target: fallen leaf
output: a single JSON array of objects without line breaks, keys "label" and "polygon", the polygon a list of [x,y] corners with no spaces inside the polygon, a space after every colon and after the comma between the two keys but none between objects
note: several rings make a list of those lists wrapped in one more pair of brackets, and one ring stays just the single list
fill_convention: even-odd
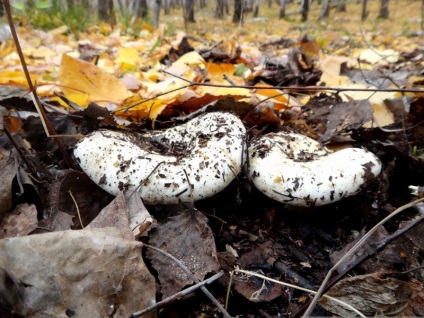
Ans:
[{"label": "fallen leaf", "polygon": [[127,98],[129,94],[124,84],[117,78],[105,72],[101,69],[93,64],[73,58],[66,54],[63,54],[60,72],[60,81],[62,89],[67,98],[81,106],[87,106],[89,102],[95,102],[101,105],[105,105],[109,102],[118,103]]},{"label": "fallen leaf", "polygon": [[16,157],[10,152],[4,149],[0,148],[0,181],[1,179],[0,188],[0,219],[4,216],[6,212],[12,208],[13,201],[12,194],[12,182],[16,175],[18,170],[18,162]]},{"label": "fallen leaf", "polygon": [[91,222],[87,228],[96,228],[115,227],[123,229],[126,228],[133,233],[134,237],[136,238],[140,236],[155,222],[147,210],[137,192],[129,192],[125,194],[122,191],[110,204],[103,209],[95,219]]},{"label": "fallen leaf", "polygon": [[0,222],[0,239],[8,237],[25,236],[27,235],[37,228],[38,223],[37,216],[37,210],[35,206],[26,204],[20,204],[15,208],[13,212],[7,213],[4,218]]},{"label": "fallen leaf", "polygon": [[[352,306],[366,316],[372,316],[381,315],[388,316],[392,315],[397,316],[402,316],[411,298],[411,289],[407,283],[394,278],[388,278],[382,279],[373,273],[368,275],[361,275],[344,279],[339,282],[330,289],[326,294]],[[334,301],[324,297],[319,300],[319,304],[327,310],[337,315],[344,317],[357,317],[356,313]]]},{"label": "fallen leaf", "polygon": [[[132,313],[148,306],[155,302],[155,281],[145,266],[141,256],[141,243],[134,241],[131,233],[126,229],[107,228],[97,229],[48,233],[0,240],[0,283],[1,315],[10,317],[12,314],[27,317],[114,317],[128,317]],[[145,317],[156,317],[153,312]]]},{"label": "fallen leaf", "polygon": [[[149,243],[171,254],[183,263],[193,274],[198,279],[202,281],[206,274],[216,272],[219,267],[213,234],[207,223],[207,218],[199,212],[195,211],[191,212],[184,212],[159,223],[157,228],[149,236]],[[147,250],[147,257],[152,260],[152,264],[158,275],[161,286],[161,291],[163,297],[167,297],[181,290],[184,286],[192,284],[193,281],[177,264],[167,257],[155,251]]]},{"label": "fallen leaf", "polygon": [[372,107],[368,100],[360,100],[341,103],[337,103],[330,108],[328,114],[326,114],[325,119],[321,118],[319,120],[326,122],[326,130],[320,139],[323,142],[328,142],[337,135],[343,132],[360,128],[365,123],[372,120]]},{"label": "fallen leaf", "polygon": [[70,215],[75,217],[77,229],[81,227],[77,213],[79,212],[84,226],[86,225],[94,219],[102,209],[112,201],[113,197],[104,191],[92,181],[85,173],[72,170],[66,170],[61,178],[59,178],[50,185],[49,192],[49,207],[52,215],[60,211],[68,213]]}]

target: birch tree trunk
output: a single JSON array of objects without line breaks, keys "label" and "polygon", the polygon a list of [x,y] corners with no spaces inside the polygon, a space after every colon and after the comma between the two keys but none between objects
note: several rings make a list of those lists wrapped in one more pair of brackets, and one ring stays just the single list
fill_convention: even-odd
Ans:
[{"label": "birch tree trunk", "polygon": [[115,21],[113,14],[113,0],[106,0],[102,1],[99,1],[98,6],[98,11],[100,19],[106,22],[110,23]]},{"label": "birch tree trunk", "polygon": [[184,18],[185,22],[189,22],[193,23],[195,22],[194,13],[194,0],[185,0],[184,11]]},{"label": "birch tree trunk", "polygon": [[224,17],[225,7],[224,0],[217,0],[217,3],[215,13],[215,17],[221,19]]},{"label": "birch tree trunk", "polygon": [[279,13],[279,17],[280,19],[285,17],[286,15],[286,11],[285,13],[286,7],[286,0],[280,0],[279,2],[280,6]]},{"label": "birch tree trunk", "polygon": [[320,19],[327,18],[329,16],[330,8],[329,4],[329,0],[323,0],[322,7],[318,18]]},{"label": "birch tree trunk", "polygon": [[258,17],[259,16],[259,12],[260,0],[255,0],[254,3],[253,11],[253,15],[254,17]]},{"label": "birch tree trunk", "polygon": [[308,20],[309,4],[309,0],[302,0],[301,5],[301,17],[302,15],[301,21],[304,22]]},{"label": "birch tree trunk", "polygon": [[362,0],[362,10],[361,19],[362,21],[366,20],[367,16],[368,16],[367,5],[367,0]]},{"label": "birch tree trunk", "polygon": [[235,0],[234,4],[234,8],[233,23],[242,23],[243,21],[243,0]]},{"label": "birch tree trunk", "polygon": [[153,20],[152,22],[154,27],[157,28],[158,28],[159,24],[160,6],[161,8],[161,0],[154,0],[153,5]]},{"label": "birch tree trunk", "polygon": [[379,18],[386,19],[389,17],[389,0],[381,0],[380,5],[380,7]]}]

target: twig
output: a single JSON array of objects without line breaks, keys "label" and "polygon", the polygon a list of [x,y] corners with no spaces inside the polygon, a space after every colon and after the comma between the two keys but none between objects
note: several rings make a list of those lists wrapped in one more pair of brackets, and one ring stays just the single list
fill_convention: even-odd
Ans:
[{"label": "twig", "polygon": [[[161,249],[151,245],[147,244],[142,245],[146,247],[156,251],[164,255],[174,261],[196,284],[200,283],[200,281],[196,278],[184,264],[175,257],[169,253]],[[220,310],[224,317],[228,318],[232,318],[229,314],[213,295],[207,290],[205,286],[201,286],[200,288],[205,295],[214,303],[216,307]]]},{"label": "twig", "polygon": [[58,138],[61,135],[58,135],[48,119],[44,110],[36,93],[36,86],[32,82],[25,60],[13,21],[10,4],[9,0],[4,0],[3,2],[8,22],[12,36],[21,64],[22,68],[24,72],[27,83],[31,92],[31,97],[38,113],[40,114],[40,118],[45,131],[46,135],[54,139],[67,165],[72,168],[74,167],[73,162],[70,156],[67,152],[63,144],[62,140]]},{"label": "twig", "polygon": [[140,316],[144,314],[159,308],[163,307],[169,303],[173,301],[181,299],[182,297],[187,295],[207,284],[209,284],[220,278],[224,273],[225,272],[221,271],[207,279],[181,291],[156,303],[140,311],[134,313],[129,317],[134,318],[135,318]]},{"label": "twig", "polygon": [[[247,275],[254,276],[255,276],[274,283],[288,287],[289,287],[303,291],[317,295],[318,293],[312,290],[288,283],[282,282],[268,277],[254,272],[250,271],[243,270],[236,267],[234,271],[235,272],[243,273]],[[364,315],[359,311],[350,305],[338,299],[324,294],[324,295],[321,296],[324,297],[333,301],[336,302],[344,307],[349,309],[354,312],[358,315],[364,318],[367,317]]]},{"label": "twig", "polygon": [[84,227],[81,216],[80,212],[79,207],[76,200],[73,195],[70,189],[68,192],[72,199],[76,207],[77,213],[82,229],[84,229]]},{"label": "twig", "polygon": [[188,83],[187,85],[182,85],[182,86],[156,95],[139,102],[133,104],[122,109],[117,109],[111,113],[114,114],[121,112],[125,112],[132,108],[145,103],[153,100],[157,98],[186,88],[199,86],[208,87],[223,88],[227,88],[240,89],[238,88],[261,90],[284,90],[290,92],[300,92],[304,91],[309,92],[321,92],[325,91],[337,93],[350,91],[354,92],[358,91],[363,92],[390,92],[413,93],[423,93],[424,90],[418,89],[398,89],[389,88],[385,89],[373,88],[333,88],[317,86],[261,86],[239,85],[235,86],[231,85],[216,84],[210,83],[199,83],[190,81],[179,76],[163,70],[162,72],[175,77],[184,81]]},{"label": "twig", "polygon": [[231,288],[234,276],[234,272],[232,271],[228,274],[230,275],[230,279],[228,284],[226,297],[225,302],[225,307],[224,307],[227,311],[228,309],[229,298],[230,296]]},{"label": "twig", "polygon": [[341,264],[354,254],[363,244],[378,228],[378,227],[382,225],[390,219],[407,209],[414,206],[420,202],[424,201],[424,198],[422,198],[411,202],[400,207],[377,224],[356,243],[336,264],[329,270],[320,287],[303,315],[303,316],[308,317],[312,314],[311,313],[319,299],[322,295],[325,289],[328,282],[333,274]]}]

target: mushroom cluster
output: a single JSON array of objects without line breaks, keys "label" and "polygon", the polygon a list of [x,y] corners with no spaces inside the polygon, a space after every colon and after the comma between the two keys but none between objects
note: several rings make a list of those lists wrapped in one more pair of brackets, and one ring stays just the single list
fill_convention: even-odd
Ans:
[{"label": "mushroom cluster", "polygon": [[137,189],[144,202],[148,204],[172,204],[195,201],[209,197],[221,191],[239,174],[243,165],[242,161],[246,130],[240,119],[232,114],[215,112],[205,114],[196,118],[185,124],[162,131],[148,133],[141,136],[137,136],[126,133],[113,131],[97,131],[88,135],[79,142],[74,150],[74,154],[84,172],[95,182],[106,191],[114,196],[124,189],[133,190]]},{"label": "mushroom cluster", "polygon": [[[127,133],[103,130],[92,133],[83,138],[76,146],[74,154],[84,172],[104,190],[114,195],[125,189],[138,191],[144,202],[148,204],[171,204],[195,201],[209,197],[223,190],[241,171],[244,164],[243,157],[246,131],[244,125],[237,116],[228,113],[214,112],[197,117],[185,124],[161,131],[155,131],[139,136]],[[248,149],[249,160],[248,169],[249,176],[256,188],[272,199],[288,204],[302,206],[318,206],[332,203],[358,192],[370,180],[378,176],[381,171],[381,164],[378,158],[369,151],[358,148],[350,148],[335,152],[331,152],[316,141],[300,134],[280,132],[266,135],[256,140],[252,140]]]}]

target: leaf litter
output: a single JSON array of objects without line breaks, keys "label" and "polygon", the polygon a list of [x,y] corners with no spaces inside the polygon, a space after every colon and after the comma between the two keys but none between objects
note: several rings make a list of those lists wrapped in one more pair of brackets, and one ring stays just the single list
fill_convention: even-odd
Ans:
[{"label": "leaf litter", "polygon": [[[19,143],[23,156],[17,156],[3,133],[1,137],[1,229],[3,236],[14,237],[1,241],[2,276],[13,282],[11,289],[0,288],[5,297],[0,308],[12,309],[24,315],[67,314],[89,315],[94,312],[126,316],[150,305],[156,297],[154,282],[141,257],[141,244],[133,240],[137,237],[174,255],[201,280],[223,268],[229,273],[236,265],[309,288],[318,287],[330,265],[330,256],[339,250],[343,252],[363,228],[368,229],[395,208],[412,199],[407,186],[423,184],[422,159],[422,97],[417,93],[342,91],[347,88],[393,89],[397,87],[422,88],[421,68],[418,62],[423,50],[407,39],[396,47],[378,50],[357,49],[342,56],[329,50],[321,40],[295,33],[295,38],[281,45],[262,34],[257,40],[244,35],[238,40],[223,36],[215,42],[205,33],[203,42],[184,35],[170,36],[154,50],[145,49],[157,40],[155,31],[133,43],[113,33],[109,38],[87,33],[87,39],[55,46],[55,35],[30,30],[23,38],[29,41],[25,53],[34,78],[39,83],[38,92],[46,104],[50,120],[60,133],[68,135],[85,134],[100,127],[119,129],[123,126],[138,132],[177,124],[197,114],[215,110],[235,112],[251,128],[250,137],[281,129],[285,126],[333,146],[342,147],[347,143],[365,147],[377,153],[386,168],[379,184],[373,184],[365,191],[332,206],[304,211],[274,202],[260,194],[241,177],[215,197],[196,203],[196,207],[209,217],[192,210],[169,217],[170,208],[143,205],[139,196],[121,193],[115,199],[102,191],[84,173],[67,169],[55,144],[44,137],[40,121],[22,87],[26,86],[22,73],[13,69],[17,59],[12,53],[4,59],[0,86],[2,130],[7,129]],[[342,280],[329,293],[338,298],[344,298],[366,314],[397,314],[420,315],[423,279],[419,269],[423,247],[414,245],[418,238],[407,232],[379,254],[377,264],[371,258],[358,267],[354,258],[344,264],[366,274]],[[296,312],[309,301],[305,294],[257,279],[235,281],[228,309],[232,315],[278,315]],[[144,261],[158,279],[162,298],[175,293],[194,282],[169,259],[147,249]],[[216,312],[197,295],[167,309],[183,313]],[[386,225],[386,233],[392,233],[415,216],[412,212]],[[316,309],[315,314],[351,315],[333,304],[320,302],[328,311]],[[18,170],[24,157],[29,161],[28,174],[33,183],[23,182]],[[214,285],[214,290],[223,301],[229,279],[228,275]],[[333,89],[324,93],[307,87],[324,84]],[[65,138],[67,149],[72,150],[77,139]],[[44,282],[55,282],[55,287],[43,288]],[[372,44],[379,43],[381,36],[377,35]],[[378,238],[371,238],[368,244],[372,246]],[[296,91],[285,86],[304,87]],[[415,274],[396,275],[407,270]],[[80,280],[80,274],[94,272]],[[20,263],[32,265],[21,270]],[[88,292],[78,298],[81,288]],[[69,297],[59,298],[58,290]],[[91,62],[99,55],[97,65]],[[365,245],[364,255],[371,248]],[[353,288],[348,295],[346,286]],[[322,50],[327,53],[323,61]]]}]

